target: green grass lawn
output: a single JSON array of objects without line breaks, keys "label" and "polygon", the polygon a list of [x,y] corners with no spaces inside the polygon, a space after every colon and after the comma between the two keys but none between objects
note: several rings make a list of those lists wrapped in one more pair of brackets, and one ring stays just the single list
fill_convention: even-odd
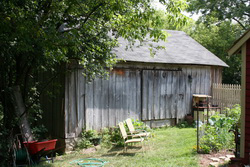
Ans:
[{"label": "green grass lawn", "polygon": [[123,148],[116,148],[110,149],[102,148],[95,153],[87,154],[83,154],[79,152],[62,156],[58,156],[53,164],[49,164],[39,165],[41,167],[52,167],[57,166],[64,167],[68,167],[79,166],[68,163],[74,160],[81,158],[100,158],[109,162],[104,166],[109,167],[133,167],[131,166],[141,167],[198,167],[198,155],[194,152],[193,152],[192,148],[196,143],[196,133],[194,128],[186,128],[182,129],[176,128],[168,128],[166,129],[161,129],[155,130],[155,137],[151,139],[151,141],[146,143],[145,152],[140,149],[139,144],[132,148],[128,148],[127,153],[123,153]]}]

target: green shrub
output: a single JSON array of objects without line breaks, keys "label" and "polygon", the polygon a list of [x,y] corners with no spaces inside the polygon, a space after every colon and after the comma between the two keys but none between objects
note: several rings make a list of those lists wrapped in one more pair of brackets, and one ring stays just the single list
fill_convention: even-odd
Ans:
[{"label": "green shrub", "polygon": [[200,143],[200,151],[203,153],[210,153],[212,150],[212,152],[216,152],[220,150],[221,148],[222,150],[222,145],[220,143],[218,139],[219,137],[218,130],[217,128],[213,126],[207,125],[205,128],[204,136],[201,138]]},{"label": "green shrub", "polygon": [[120,133],[119,127],[112,127],[110,128],[104,128],[101,133],[102,133],[102,146],[109,147],[112,145],[121,146],[123,146],[124,142],[124,141]]},{"label": "green shrub", "polygon": [[[133,120],[135,119],[132,119],[132,123],[135,129],[136,130],[140,129],[138,130],[144,130],[148,132],[152,131],[152,129],[147,125],[143,122],[138,120],[139,119]],[[128,131],[127,125],[125,123],[125,127]]]},{"label": "green shrub", "polygon": [[100,143],[95,143],[96,139],[100,139],[100,135],[96,132],[98,131],[92,130],[87,130],[89,131],[83,130],[81,134],[81,138],[77,145],[77,148],[81,149],[88,148],[95,145],[99,144]]},{"label": "green shrub", "polygon": [[235,146],[234,139],[234,135],[232,131],[233,130],[238,127],[237,125],[239,124],[240,120],[241,109],[239,105],[235,105],[232,109],[226,109],[227,111],[227,116],[224,114],[217,114],[213,116],[211,116],[210,120],[210,124],[206,125],[202,125],[204,126],[200,129],[203,129],[202,136],[200,139],[200,151],[203,153],[217,152],[222,149],[233,149]]}]

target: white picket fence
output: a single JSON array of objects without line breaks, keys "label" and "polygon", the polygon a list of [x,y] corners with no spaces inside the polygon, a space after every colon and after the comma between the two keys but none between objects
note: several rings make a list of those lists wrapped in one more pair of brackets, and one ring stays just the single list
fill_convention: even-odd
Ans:
[{"label": "white picket fence", "polygon": [[217,105],[223,109],[226,107],[231,108],[232,108],[232,106],[236,104],[240,104],[241,88],[241,86],[237,84],[219,84],[216,83],[212,84],[212,103],[213,105]]}]

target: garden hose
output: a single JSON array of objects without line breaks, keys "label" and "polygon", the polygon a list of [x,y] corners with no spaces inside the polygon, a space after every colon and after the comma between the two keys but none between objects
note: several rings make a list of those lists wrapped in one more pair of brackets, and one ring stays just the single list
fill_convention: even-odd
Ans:
[{"label": "garden hose", "polygon": [[26,161],[28,157],[27,152],[25,149],[19,149],[15,151],[16,157],[16,161],[20,162],[25,161]]},{"label": "garden hose", "polygon": [[75,160],[70,162],[70,164],[76,164],[83,167],[101,167],[105,165],[105,163],[106,163],[108,162],[100,159],[94,158],[84,158],[82,159]]}]

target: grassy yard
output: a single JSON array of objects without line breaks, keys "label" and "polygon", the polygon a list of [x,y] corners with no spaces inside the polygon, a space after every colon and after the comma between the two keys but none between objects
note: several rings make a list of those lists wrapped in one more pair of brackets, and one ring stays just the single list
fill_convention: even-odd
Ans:
[{"label": "grassy yard", "polygon": [[[100,158],[109,162],[104,166],[111,167],[128,167],[132,166],[141,167],[159,167],[157,166],[166,167],[198,167],[198,155],[192,151],[192,147],[196,144],[196,136],[195,129],[191,128],[186,128],[182,129],[176,128],[169,128],[165,129],[161,129],[155,130],[155,137],[151,141],[146,143],[145,150],[146,150],[144,154],[140,147],[129,148],[127,153],[123,153],[123,148],[110,149],[106,149],[102,148],[94,153],[85,154],[78,152],[62,156],[58,156],[56,161],[52,164],[38,165],[41,167],[52,167],[56,166],[65,167],[71,167],[79,165],[73,165],[68,162],[81,158],[86,158],[90,157],[95,158]],[[151,145],[151,147],[147,146]]]}]

